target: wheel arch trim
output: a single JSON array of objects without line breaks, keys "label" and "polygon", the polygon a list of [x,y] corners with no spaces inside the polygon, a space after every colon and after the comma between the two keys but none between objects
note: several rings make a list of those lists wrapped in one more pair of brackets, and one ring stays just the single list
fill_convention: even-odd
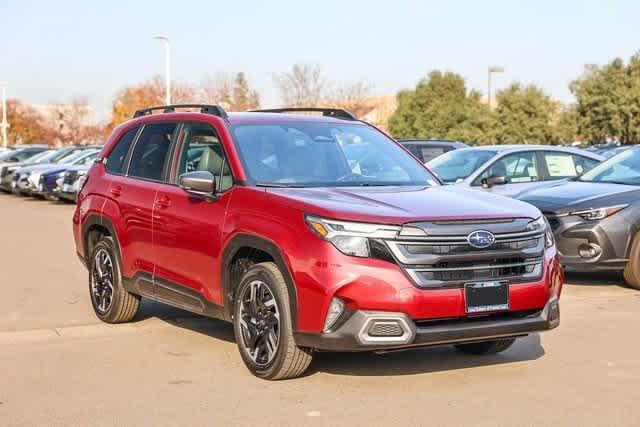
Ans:
[{"label": "wheel arch trim", "polygon": [[231,281],[231,262],[241,249],[247,247],[256,249],[269,254],[282,273],[289,293],[289,302],[292,315],[292,329],[295,331],[297,327],[297,319],[298,315],[297,310],[297,292],[291,271],[280,248],[272,241],[263,237],[246,233],[241,233],[234,236],[228,243],[223,251],[222,264],[222,283],[225,312],[229,320],[232,320],[233,300],[233,291],[234,287]]},{"label": "wheel arch trim", "polygon": [[106,229],[114,240],[116,254],[120,266],[122,266],[122,258],[119,239],[114,226],[110,219],[100,214],[94,213],[89,215],[82,225],[82,232],[83,256],[86,264],[91,254],[87,253],[88,249],[88,244],[89,230],[94,226],[98,226]]}]

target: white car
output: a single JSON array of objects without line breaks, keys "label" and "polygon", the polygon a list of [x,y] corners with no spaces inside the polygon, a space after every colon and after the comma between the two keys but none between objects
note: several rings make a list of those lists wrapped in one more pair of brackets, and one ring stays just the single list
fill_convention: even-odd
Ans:
[{"label": "white car", "polygon": [[444,183],[464,186],[474,189],[488,191],[505,196],[514,197],[526,191],[549,184],[558,180],[575,178],[590,170],[605,159],[601,155],[578,149],[567,147],[536,145],[496,145],[457,149],[444,154],[430,161],[427,165]]}]

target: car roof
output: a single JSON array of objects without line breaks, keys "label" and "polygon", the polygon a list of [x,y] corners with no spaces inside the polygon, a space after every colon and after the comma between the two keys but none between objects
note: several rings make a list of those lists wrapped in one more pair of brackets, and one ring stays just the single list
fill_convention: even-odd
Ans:
[{"label": "car roof", "polygon": [[244,124],[255,124],[310,123],[324,123],[345,124],[362,123],[357,121],[324,116],[316,114],[271,113],[267,112],[230,112],[228,115],[229,123],[233,125]]},{"label": "car roof", "polygon": [[528,151],[532,150],[535,151],[552,151],[572,153],[596,159],[604,160],[604,157],[598,154],[577,148],[548,145],[521,145],[511,144],[509,145],[490,145],[470,147],[461,149],[462,150],[469,150],[492,151],[502,154],[509,152]]},{"label": "car roof", "polygon": [[440,145],[449,146],[468,147],[468,145],[462,142],[453,140],[439,139],[398,139],[398,143],[399,142],[403,144],[407,143],[423,145]]}]

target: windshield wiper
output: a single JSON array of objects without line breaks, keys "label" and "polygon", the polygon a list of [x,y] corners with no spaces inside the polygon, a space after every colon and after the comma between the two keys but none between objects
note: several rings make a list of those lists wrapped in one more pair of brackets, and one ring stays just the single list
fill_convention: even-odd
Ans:
[{"label": "windshield wiper", "polygon": [[628,182],[618,181],[600,181],[600,183],[614,184],[632,186],[636,186],[640,185],[640,184],[636,184]]},{"label": "windshield wiper", "polygon": [[256,183],[257,188],[258,187],[273,188],[302,188],[306,187],[304,185],[296,184],[276,183]]}]

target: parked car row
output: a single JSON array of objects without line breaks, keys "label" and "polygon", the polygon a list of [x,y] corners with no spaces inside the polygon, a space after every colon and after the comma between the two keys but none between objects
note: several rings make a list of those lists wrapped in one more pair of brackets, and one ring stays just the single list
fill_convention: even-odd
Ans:
[{"label": "parked car row", "polygon": [[0,191],[11,192],[17,195],[28,196],[53,200],[62,200],[75,201],[79,182],[86,173],[99,154],[100,146],[69,146],[58,149],[49,149],[45,146],[27,146],[13,149],[0,155]]},{"label": "parked car row", "polygon": [[640,147],[632,146],[612,148],[603,155],[591,151],[565,147],[525,146],[487,146],[461,149],[446,153],[426,163],[444,183],[504,195],[528,202],[539,208],[547,218],[554,232],[563,266],[580,270],[621,271],[626,282],[636,288],[640,288],[640,270],[638,264],[640,253],[640,239],[637,235],[640,228]]}]

